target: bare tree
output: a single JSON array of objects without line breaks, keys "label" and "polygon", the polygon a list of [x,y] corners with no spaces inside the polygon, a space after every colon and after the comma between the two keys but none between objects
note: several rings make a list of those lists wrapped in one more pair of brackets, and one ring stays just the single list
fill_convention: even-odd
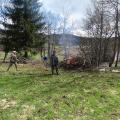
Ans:
[{"label": "bare tree", "polygon": [[51,12],[47,12],[45,13],[46,25],[47,31],[46,32],[47,36],[48,48],[48,57],[50,60],[51,53],[55,50],[56,46],[56,34],[58,31],[61,18],[62,17],[58,17],[60,16]]},{"label": "bare tree", "polygon": [[88,14],[86,15],[88,15],[85,23],[85,29],[87,30],[88,36],[89,37],[91,37],[91,41],[90,39],[89,44],[90,47],[89,48],[91,52],[92,57],[91,57],[94,62],[90,62],[93,63],[97,66],[99,67],[100,64],[105,61],[109,44],[109,41],[113,34],[113,31],[111,27],[110,18],[112,16],[108,15],[110,14],[106,3],[104,0],[99,0],[98,2],[94,1],[94,10],[89,10]]}]

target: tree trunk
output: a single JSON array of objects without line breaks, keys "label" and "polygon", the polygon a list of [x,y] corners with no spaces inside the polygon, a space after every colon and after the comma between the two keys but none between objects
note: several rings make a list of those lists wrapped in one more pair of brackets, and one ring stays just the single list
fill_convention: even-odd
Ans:
[{"label": "tree trunk", "polygon": [[24,57],[27,58],[28,58],[28,51],[26,50],[24,54]]},{"label": "tree trunk", "polygon": [[46,55],[46,51],[44,47],[43,54],[45,57]]},{"label": "tree trunk", "polygon": [[103,0],[102,2],[102,8],[101,15],[101,19],[100,23],[101,21],[100,30],[100,38],[99,42],[100,40],[99,47],[99,52],[98,55],[99,53],[98,58],[98,68],[101,63],[102,59],[101,55],[102,57],[102,47],[103,33]]},{"label": "tree trunk", "polygon": [[100,44],[99,42],[100,46],[99,44],[99,49],[98,62],[98,68],[100,66],[101,62],[102,50],[101,46],[102,48],[102,38],[100,38]]},{"label": "tree trunk", "polygon": [[43,48],[40,49],[40,55],[42,59],[43,56]]},{"label": "tree trunk", "polygon": [[105,39],[104,45],[103,58],[103,62],[107,62],[108,58],[106,61],[106,57],[108,49],[109,43],[109,39]]},{"label": "tree trunk", "polygon": [[4,64],[7,57],[8,53],[9,52],[5,52],[4,59],[3,58],[3,62]]},{"label": "tree trunk", "polygon": [[120,48],[120,39],[117,41],[119,42],[118,45],[117,58],[116,57],[115,67],[119,66],[118,65],[119,58]]},{"label": "tree trunk", "polygon": [[51,51],[51,47],[50,40],[48,40],[48,58],[50,61]]},{"label": "tree trunk", "polygon": [[[112,58],[110,62],[109,67],[112,67],[113,62],[114,64],[115,56],[117,51],[117,47],[118,35],[118,24],[119,16],[118,5],[118,1],[117,3],[115,12],[116,14],[116,18],[115,31],[115,40],[114,45],[114,49],[113,53],[114,51]],[[118,54],[118,53],[117,52],[117,54]]]}]

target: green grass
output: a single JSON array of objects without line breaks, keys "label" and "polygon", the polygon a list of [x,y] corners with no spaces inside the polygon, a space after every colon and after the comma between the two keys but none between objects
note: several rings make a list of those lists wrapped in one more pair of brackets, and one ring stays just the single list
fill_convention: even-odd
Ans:
[{"label": "green grass", "polygon": [[10,72],[5,72],[8,66],[3,64],[0,68],[0,120],[120,120],[120,73],[89,73],[70,71],[61,71],[61,75],[58,76],[54,75],[55,76],[50,75],[50,71],[46,71],[39,66],[31,65],[25,65],[23,66],[19,65],[19,71],[16,72],[14,68],[11,69]]}]

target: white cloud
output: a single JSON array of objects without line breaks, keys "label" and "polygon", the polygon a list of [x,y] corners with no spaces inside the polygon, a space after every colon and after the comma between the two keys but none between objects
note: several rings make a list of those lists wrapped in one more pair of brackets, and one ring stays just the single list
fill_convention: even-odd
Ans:
[{"label": "white cloud", "polygon": [[60,13],[64,12],[63,11],[64,8],[67,12],[68,9],[71,13],[81,14],[79,15],[84,15],[86,12],[86,10],[89,5],[91,0],[40,0],[42,1],[44,6],[45,6],[45,8],[50,10],[54,12]]},{"label": "white cloud", "polygon": [[91,0],[41,0],[42,3],[43,1],[43,7],[44,5],[45,9],[52,11],[53,13],[57,13],[58,14],[63,15],[63,14],[67,16],[69,25],[73,23],[72,22],[79,25],[80,27],[76,29],[80,29],[79,30],[75,30],[76,32],[74,33],[82,33],[82,34],[84,33],[82,29],[81,30],[82,26],[81,28],[80,24],[82,25],[83,18],[86,16],[86,10],[89,6],[91,2]]},{"label": "white cloud", "polygon": [[73,34],[79,36],[83,36],[83,37],[87,35],[88,34],[84,31],[80,29],[77,29],[73,31]]}]

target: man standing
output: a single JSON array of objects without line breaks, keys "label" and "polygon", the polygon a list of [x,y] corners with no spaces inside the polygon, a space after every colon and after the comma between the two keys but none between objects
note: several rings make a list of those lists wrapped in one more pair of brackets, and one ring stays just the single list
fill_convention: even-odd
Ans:
[{"label": "man standing", "polygon": [[11,53],[9,66],[7,70],[8,72],[9,70],[12,66],[14,64],[17,71],[17,63],[18,59],[17,58],[16,51],[14,51]]},{"label": "man standing", "polygon": [[52,76],[54,74],[54,70],[55,70],[57,75],[59,74],[58,69],[58,62],[59,64],[58,57],[56,55],[56,51],[53,51],[53,54],[51,56],[51,64]]}]

